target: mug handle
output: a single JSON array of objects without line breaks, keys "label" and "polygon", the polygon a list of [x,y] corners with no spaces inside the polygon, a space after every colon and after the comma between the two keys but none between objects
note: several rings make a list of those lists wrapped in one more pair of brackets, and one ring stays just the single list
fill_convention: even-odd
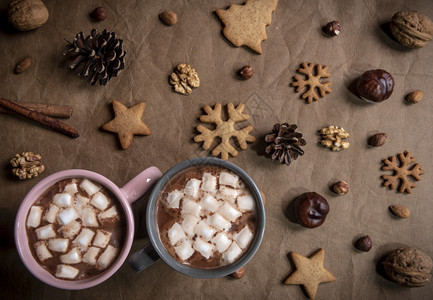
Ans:
[{"label": "mug handle", "polygon": [[151,187],[161,178],[162,174],[160,170],[157,167],[153,166],[146,169],[137,175],[121,188],[120,189],[124,195],[129,204],[131,204],[143,195],[144,195],[147,190]]},{"label": "mug handle", "polygon": [[133,270],[138,273],[142,271],[151,265],[160,258],[160,257],[154,248],[151,242],[149,241],[144,247],[138,250],[129,257],[128,261]]}]

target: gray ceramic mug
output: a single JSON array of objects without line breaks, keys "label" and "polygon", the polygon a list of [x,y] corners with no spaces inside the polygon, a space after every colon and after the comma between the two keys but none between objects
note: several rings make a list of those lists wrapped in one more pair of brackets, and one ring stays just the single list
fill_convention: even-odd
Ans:
[{"label": "gray ceramic mug", "polygon": [[[186,275],[199,278],[215,278],[228,275],[247,264],[257,251],[260,245],[264,235],[266,219],[263,201],[260,191],[254,182],[245,171],[233,164],[224,160],[213,158],[194,158],[180,163],[168,170],[155,185],[148,201],[146,216],[146,224],[150,242],[143,248],[135,252],[129,259],[129,263],[136,272],[140,272],[150,266],[152,263],[161,258],[170,266],[176,270]],[[250,246],[244,254],[236,261],[232,264],[210,269],[204,269],[194,268],[179,262],[168,253],[161,241],[159,235],[155,216],[158,197],[163,188],[172,177],[182,171],[188,168],[203,165],[210,165],[228,169],[238,175],[252,193],[256,202],[256,214],[257,214],[255,235]]]}]

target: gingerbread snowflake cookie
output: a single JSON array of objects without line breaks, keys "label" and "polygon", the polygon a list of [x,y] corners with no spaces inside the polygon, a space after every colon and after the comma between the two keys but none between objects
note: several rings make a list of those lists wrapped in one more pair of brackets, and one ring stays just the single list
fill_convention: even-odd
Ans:
[{"label": "gingerbread snowflake cookie", "polygon": [[393,156],[388,159],[383,160],[384,165],[381,169],[385,171],[392,171],[395,173],[391,175],[382,175],[383,182],[383,186],[388,187],[392,190],[396,189],[399,181],[398,191],[401,193],[406,192],[409,194],[411,193],[411,189],[416,187],[416,183],[409,179],[409,177],[417,181],[421,180],[421,175],[424,174],[424,171],[419,163],[417,163],[411,167],[409,166],[415,162],[416,158],[411,155],[412,154],[405,149],[404,153],[399,153],[397,156],[400,162],[398,164],[395,156]]},{"label": "gingerbread snowflake cookie", "polygon": [[200,124],[196,128],[201,134],[194,137],[194,141],[198,143],[203,142],[202,146],[205,150],[209,149],[216,138],[220,138],[220,142],[212,151],[212,155],[216,157],[220,155],[222,159],[227,160],[230,154],[234,157],[238,156],[238,151],[233,146],[230,141],[231,137],[236,138],[241,149],[245,150],[247,147],[247,142],[255,142],[255,137],[249,134],[254,128],[250,125],[238,130],[234,126],[235,123],[245,121],[249,119],[249,115],[242,113],[244,109],[244,105],[240,104],[235,108],[232,103],[227,103],[228,119],[229,120],[223,121],[221,117],[221,113],[222,107],[220,103],[216,103],[213,109],[207,105],[203,108],[207,115],[200,116],[200,121],[204,123],[213,123],[216,125],[216,129],[211,130]]},{"label": "gingerbread snowflake cookie", "polygon": [[[303,62],[297,72],[304,74],[307,78],[301,76],[297,74],[294,77],[294,81],[290,84],[296,88],[296,93],[302,92],[306,88],[308,89],[301,94],[301,98],[306,100],[308,104],[318,100],[319,96],[323,98],[328,93],[332,92],[330,85],[333,83],[330,81],[326,81],[320,80],[324,78],[328,78],[332,75],[327,71],[329,66],[321,66],[321,64],[314,65],[313,63],[309,63]],[[316,88],[319,93],[317,95]]]}]

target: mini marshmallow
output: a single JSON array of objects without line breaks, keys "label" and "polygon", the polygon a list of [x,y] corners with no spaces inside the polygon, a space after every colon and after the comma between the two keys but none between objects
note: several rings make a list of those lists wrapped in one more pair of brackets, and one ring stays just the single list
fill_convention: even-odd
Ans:
[{"label": "mini marshmallow", "polygon": [[230,263],[234,262],[241,254],[242,253],[242,249],[238,246],[236,242],[233,242],[226,252],[223,253],[222,258],[225,262]]},{"label": "mini marshmallow", "polygon": [[183,196],[184,194],[180,191],[176,190],[169,193],[166,200],[167,200],[168,206],[171,208],[179,208],[179,203]]},{"label": "mini marshmallow", "polygon": [[88,247],[88,246],[91,242],[92,239],[95,234],[92,230],[86,228],[81,231],[81,233],[74,239],[73,243],[77,245],[80,249],[81,251],[85,251]]},{"label": "mini marshmallow", "polygon": [[90,196],[96,193],[100,190],[100,187],[96,185],[89,180],[88,179],[84,179],[82,183],[81,182],[80,187],[86,191],[89,196]]},{"label": "mini marshmallow", "polygon": [[75,184],[75,180],[74,182],[66,185],[64,189],[64,192],[68,193],[72,195],[73,195],[78,192],[78,188],[76,182]]},{"label": "mini marshmallow", "polygon": [[58,265],[57,268],[57,272],[56,270],[55,276],[59,278],[69,279],[73,279],[78,275],[79,271],[80,270],[71,266],[65,265]]},{"label": "mini marshmallow", "polygon": [[55,205],[62,207],[68,207],[72,205],[72,196],[68,193],[60,193],[55,195],[54,194],[53,201]]},{"label": "mini marshmallow", "polygon": [[99,257],[97,261],[97,263],[100,269],[105,269],[109,267],[113,261],[118,252],[118,249],[110,245],[106,248],[106,249]]},{"label": "mini marshmallow", "polygon": [[224,186],[220,186],[218,196],[218,198],[226,200],[231,202],[234,203],[237,196],[238,196],[239,192],[238,190],[228,187]]},{"label": "mini marshmallow", "polygon": [[199,189],[201,182],[202,181],[192,178],[194,179],[191,179],[187,182],[185,187],[184,190],[185,195],[187,195],[193,198],[194,199],[198,198],[199,193]]},{"label": "mini marshmallow", "polygon": [[59,238],[55,239],[52,239],[48,241],[48,248],[53,251],[58,252],[64,253],[67,251],[69,243],[69,239]]},{"label": "mini marshmallow", "polygon": [[170,241],[172,245],[175,245],[177,242],[185,237],[186,237],[185,234],[180,224],[176,222],[168,231],[168,236]]},{"label": "mini marshmallow", "polygon": [[204,239],[204,240],[209,241],[215,233],[216,231],[204,221],[200,221],[198,225],[196,226],[195,231],[196,234]]},{"label": "mini marshmallow", "polygon": [[201,189],[204,191],[216,193],[216,177],[209,173],[204,173],[203,175]]},{"label": "mini marshmallow", "polygon": [[237,199],[237,204],[240,210],[243,211],[250,211],[255,209],[255,201],[253,197],[249,194],[247,194],[245,195],[239,196]]},{"label": "mini marshmallow", "polygon": [[219,184],[222,185],[226,185],[236,188],[238,187],[238,183],[239,177],[236,175],[225,172],[221,172],[219,176]]},{"label": "mini marshmallow", "polygon": [[89,204],[90,200],[89,198],[83,196],[78,194],[74,197],[75,203],[75,205],[74,206],[77,211],[77,212],[81,213],[84,207]]},{"label": "mini marshmallow", "polygon": [[179,258],[184,261],[191,257],[195,251],[194,250],[191,245],[190,241],[184,239],[179,245],[175,247],[175,251]]},{"label": "mini marshmallow", "polygon": [[230,221],[233,222],[243,214],[240,212],[227,202],[219,208],[218,212],[224,217]]},{"label": "mini marshmallow", "polygon": [[79,216],[76,210],[72,207],[69,208],[64,210],[56,216],[60,224],[62,225],[66,225],[75,220],[79,217]]},{"label": "mini marshmallow", "polygon": [[207,259],[213,254],[213,250],[214,246],[211,244],[199,238],[194,242],[193,247],[196,251],[198,251],[201,255]]},{"label": "mini marshmallow", "polygon": [[52,256],[46,245],[47,244],[43,241],[40,241],[35,244],[35,247],[37,256],[40,261],[43,261],[52,257]]},{"label": "mini marshmallow", "polygon": [[109,204],[109,200],[108,199],[102,192],[97,192],[92,198],[90,202],[90,204],[91,204],[102,211],[106,209]]},{"label": "mini marshmallow", "polygon": [[50,223],[54,223],[56,219],[58,213],[60,209],[58,206],[54,205],[50,205],[50,207],[45,214],[43,219]]},{"label": "mini marshmallow", "polygon": [[98,216],[99,221],[102,222],[103,222],[108,219],[118,219],[119,217],[117,210],[115,206],[112,206],[112,207],[104,212],[100,213]]},{"label": "mini marshmallow", "polygon": [[216,245],[217,249],[220,253],[222,253],[227,250],[227,248],[231,245],[232,241],[233,240],[230,240],[224,232],[219,232],[212,240],[212,242]]},{"label": "mini marshmallow", "polygon": [[112,233],[104,230],[97,230],[97,233],[93,242],[93,245],[98,247],[105,248],[109,242],[111,237]]},{"label": "mini marshmallow", "polygon": [[54,230],[53,229],[53,225],[51,224],[35,229],[36,233],[39,240],[42,240],[56,237],[56,234]]},{"label": "mini marshmallow", "polygon": [[183,198],[182,203],[182,209],[181,213],[184,214],[189,214],[199,218],[201,210],[201,205],[196,202],[192,200],[187,198]]},{"label": "mini marshmallow", "polygon": [[35,228],[39,226],[40,224],[42,212],[43,211],[42,207],[38,206],[32,206],[29,213],[27,220],[27,227],[31,227]]},{"label": "mini marshmallow", "polygon": [[251,230],[249,228],[247,224],[240,232],[234,235],[234,239],[237,243],[242,249],[246,249],[250,243],[253,238],[253,234]]},{"label": "mini marshmallow", "polygon": [[200,219],[194,216],[187,214],[184,218],[182,222],[182,228],[187,235],[190,236],[194,236],[195,232],[195,228]]},{"label": "mini marshmallow", "polygon": [[224,231],[228,231],[231,227],[231,223],[219,214],[217,213],[216,213],[207,218],[207,223],[217,229]]},{"label": "mini marshmallow", "polygon": [[214,212],[218,209],[221,204],[221,202],[219,201],[211,195],[209,194],[205,194],[202,198],[200,202],[201,206],[210,212]]},{"label": "mini marshmallow", "polygon": [[67,253],[63,255],[60,256],[60,261],[65,264],[76,264],[81,262],[81,255],[77,247],[75,247]]},{"label": "mini marshmallow", "polygon": [[83,226],[92,227],[98,227],[99,225],[97,219],[96,214],[93,208],[91,207],[85,207],[83,210],[82,214],[82,218]]},{"label": "mini marshmallow", "polygon": [[83,262],[91,265],[95,265],[97,261],[96,256],[97,258],[97,256],[101,250],[100,248],[96,247],[90,247],[88,251],[84,254],[82,260]]},{"label": "mini marshmallow", "polygon": [[79,232],[81,228],[81,223],[76,221],[73,221],[68,224],[61,227],[60,228],[59,230],[62,234],[64,238],[73,239]]}]

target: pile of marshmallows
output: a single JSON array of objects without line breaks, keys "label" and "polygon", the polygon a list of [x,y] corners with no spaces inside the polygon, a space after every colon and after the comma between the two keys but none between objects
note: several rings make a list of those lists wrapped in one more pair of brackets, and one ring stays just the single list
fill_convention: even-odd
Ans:
[{"label": "pile of marshmallows", "polygon": [[[112,233],[104,230],[96,229],[102,224],[119,220],[119,216],[115,205],[108,208],[111,202],[100,190],[101,188],[85,178],[79,186],[87,192],[90,197],[85,197],[79,194],[77,185],[75,181],[65,186],[64,191],[53,196],[53,202],[45,212],[41,206],[32,206],[27,221],[27,227],[35,229],[38,240],[35,245],[36,253],[41,262],[53,257],[51,251],[65,254],[60,256],[60,260],[63,264],[58,265],[55,276],[59,278],[74,279],[80,271],[71,265],[83,262],[98,269],[106,269],[112,262],[117,253],[118,249],[108,244],[110,240]],[[57,233],[53,226],[56,222],[61,225]],[[41,220],[48,222],[45,226],[39,227]]]},{"label": "pile of marshmallows", "polygon": [[168,230],[168,237],[178,256],[184,262],[193,255],[195,251],[199,252],[202,256],[208,259],[217,251],[222,254],[221,263],[223,265],[232,263],[247,249],[253,237],[251,229],[246,225],[238,232],[233,234],[229,231],[233,223],[245,213],[255,211],[255,201],[243,184],[239,182],[239,177],[222,171],[219,175],[219,189],[217,189],[217,178],[209,173],[204,173],[202,180],[191,179],[187,182],[183,191],[176,190],[169,193],[166,199],[167,205],[173,209],[179,209],[181,202],[181,224],[177,222]]}]

